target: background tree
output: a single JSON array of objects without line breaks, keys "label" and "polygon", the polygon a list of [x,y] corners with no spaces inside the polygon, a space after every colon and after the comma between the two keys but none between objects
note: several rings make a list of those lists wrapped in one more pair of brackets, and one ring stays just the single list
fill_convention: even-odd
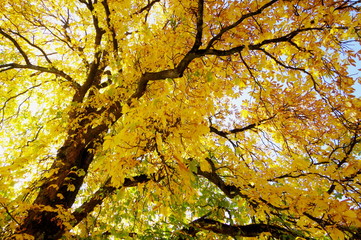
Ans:
[{"label": "background tree", "polygon": [[0,216],[1,236],[5,239],[110,239],[133,238],[138,239],[173,238],[222,239],[248,237],[279,239],[361,239],[361,162],[361,102],[356,89],[360,83],[359,74],[355,74],[356,65],[360,59],[361,1],[341,0],[268,0],[264,1],[196,0],[192,1],[170,0],[133,1],[129,0],[13,0],[3,2],[0,7],[0,37],[1,115]]}]

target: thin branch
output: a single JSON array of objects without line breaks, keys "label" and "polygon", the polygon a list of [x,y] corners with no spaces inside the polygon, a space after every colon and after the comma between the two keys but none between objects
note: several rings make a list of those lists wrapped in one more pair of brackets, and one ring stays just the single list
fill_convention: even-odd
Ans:
[{"label": "thin branch", "polygon": [[[358,6],[361,2],[361,1],[350,1],[348,0],[344,2],[340,1],[340,5],[336,7],[335,7],[334,11],[338,10],[342,10],[345,9],[350,8],[357,11],[360,11],[360,6]],[[334,6],[339,2],[337,2],[332,6]]]},{"label": "thin branch", "polygon": [[309,72],[302,68],[296,67],[294,67],[287,65],[279,60],[274,56],[268,52],[264,49],[263,48],[259,48],[259,50],[263,52],[266,56],[270,57],[276,63],[284,68],[292,70],[300,71],[310,76],[314,83],[316,84],[316,83],[313,77]]},{"label": "thin branch", "polygon": [[361,138],[358,137],[360,136],[355,133],[352,137],[350,142],[345,148],[348,150],[345,153],[345,155],[342,160],[338,163],[337,168],[340,168],[347,160],[350,156],[356,145],[357,144],[361,142]]},{"label": "thin branch", "polygon": [[16,40],[11,36],[5,32],[0,28],[0,34],[4,36],[6,38],[10,40],[18,50],[23,57],[27,65],[31,65],[31,63],[27,55]]},{"label": "thin branch", "polygon": [[[285,64],[281,61],[279,60],[271,54],[264,49],[262,48],[257,49],[260,50],[265,53],[265,55],[269,57],[275,62],[279,65],[283,67],[284,68],[297,71],[300,71],[304,73],[309,76],[313,84],[313,88],[314,88],[316,92],[319,92],[318,88],[318,84],[317,82],[311,73],[304,69],[299,67],[293,67]],[[291,42],[290,40],[289,42]]]},{"label": "thin branch", "polygon": [[150,11],[150,10],[155,3],[160,2],[160,0],[154,0],[150,2],[145,6],[136,12],[131,15],[133,15],[140,14],[145,11]]},{"label": "thin branch", "polygon": [[66,46],[74,52],[81,58],[83,63],[86,68],[89,68],[89,64],[90,65],[83,51],[85,47],[77,46],[76,44],[72,44],[72,40],[67,31],[67,27],[63,27],[63,33],[62,33],[59,31],[61,35],[62,35],[66,38],[64,39],[63,39],[58,36],[49,29],[48,27],[44,26],[45,27],[51,32],[54,37],[55,37],[60,41],[64,43],[65,43]]},{"label": "thin branch", "polygon": [[40,128],[39,126],[35,134],[35,135],[32,139],[28,140],[27,141],[25,145],[23,146],[29,146],[29,144],[37,140],[40,134],[40,133],[44,126],[40,126]]},{"label": "thin branch", "polygon": [[6,205],[5,207],[5,204],[1,203],[0,203],[0,205],[4,208],[6,212],[15,223],[20,226],[20,223],[15,219],[13,215],[12,215]]},{"label": "thin branch", "polygon": [[273,0],[265,4],[254,12],[250,12],[241,16],[237,21],[230,25],[221,29],[219,33],[210,40],[206,48],[207,50],[211,48],[214,44],[217,41],[221,38],[223,34],[232,29],[236,27],[240,24],[246,19],[250,17],[254,17],[256,15],[261,14],[264,10],[278,1],[279,0]]},{"label": "thin branch", "polygon": [[48,63],[52,64],[51,60],[48,58],[48,54],[41,48],[35,44],[34,44],[29,40],[22,35],[20,33],[11,31],[12,33],[17,35],[25,41],[31,46],[39,50],[45,58]]},{"label": "thin branch", "polygon": [[[44,28],[53,36],[58,40],[63,43],[70,49],[78,55],[82,60],[82,61],[87,68],[89,67],[89,64],[83,51],[84,48],[79,46],[74,45],[73,46],[71,42],[72,42],[71,38],[66,30],[69,26],[65,25],[67,24],[65,22],[63,26],[63,31],[61,31],[57,28],[56,28],[53,30],[39,19],[37,19],[37,24],[39,24],[39,26]],[[59,33],[57,35],[54,31],[54,30]],[[86,32],[85,35],[87,35]]]},{"label": "thin branch", "polygon": [[[347,148],[347,151],[344,153],[345,155],[339,162],[337,165],[337,169],[341,168],[342,165],[347,162],[347,161],[355,147],[355,146],[361,142],[361,140],[357,134],[355,133],[352,137],[350,143],[344,148]],[[345,179],[340,181],[349,181],[354,179],[357,175],[361,173],[361,170],[358,171],[350,176],[346,177],[343,178]],[[338,181],[333,181],[332,185],[330,187],[327,192],[328,194],[332,194],[332,193],[335,189],[336,185],[334,183]],[[330,157],[332,155],[331,153]]]},{"label": "thin branch", "polygon": [[260,88],[260,89],[264,89],[263,88],[262,86],[254,75],[251,68],[244,59],[242,53],[238,54],[240,55],[240,58],[242,62],[248,71],[250,75]]},{"label": "thin branch", "polygon": [[54,74],[63,78],[72,83],[73,86],[77,91],[80,87],[80,85],[72,79],[69,75],[64,72],[60,70],[58,70],[52,67],[50,68],[43,67],[30,64],[25,65],[14,63],[7,63],[9,64],[4,64],[0,65],[0,72],[4,72],[9,70],[12,69],[26,69],[35,70],[41,72],[45,72]]},{"label": "thin branch", "polygon": [[25,90],[24,91],[17,94],[13,96],[12,96],[5,100],[3,105],[0,109],[1,110],[5,109],[6,106],[9,101],[18,97],[26,93],[34,88],[41,86],[44,83],[42,83],[32,86],[29,88]]},{"label": "thin branch", "polygon": [[20,96],[25,94],[34,88],[41,86],[44,83],[40,83],[40,84],[35,85],[25,90],[24,91],[17,94],[8,98],[4,101],[3,105],[0,109],[1,113],[2,111],[2,116],[0,122],[1,123],[3,123],[5,118],[5,109],[7,105],[7,103],[13,99],[14,99]]}]

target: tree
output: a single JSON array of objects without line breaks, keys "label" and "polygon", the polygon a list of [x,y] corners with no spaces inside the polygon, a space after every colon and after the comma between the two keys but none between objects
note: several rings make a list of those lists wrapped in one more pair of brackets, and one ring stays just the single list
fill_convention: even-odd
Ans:
[{"label": "tree", "polygon": [[361,103],[357,88],[361,81],[355,69],[360,59],[361,1],[341,0],[263,0],[251,1],[205,0],[190,1],[172,0],[125,1],[115,0],[11,0],[0,6],[1,145],[0,189],[1,235],[3,239],[220,239],[251,237],[266,239],[361,239]]}]

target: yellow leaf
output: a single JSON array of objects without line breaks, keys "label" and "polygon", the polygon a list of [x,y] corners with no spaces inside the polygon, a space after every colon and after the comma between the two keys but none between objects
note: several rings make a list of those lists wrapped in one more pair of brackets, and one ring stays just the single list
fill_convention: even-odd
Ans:
[{"label": "yellow leaf", "polygon": [[59,186],[55,184],[51,184],[51,186],[50,184],[48,188],[53,188],[57,190],[59,189]]},{"label": "yellow leaf", "polygon": [[75,186],[73,184],[69,184],[67,187],[67,191],[74,191],[75,190]]},{"label": "yellow leaf", "polygon": [[344,240],[345,238],[345,233],[343,233],[343,232],[336,228],[333,228],[329,230],[330,236],[333,238],[331,239]]},{"label": "yellow leaf", "polygon": [[206,161],[208,160],[202,159],[200,162],[200,167],[201,171],[207,172],[211,172],[212,170],[210,164]]},{"label": "yellow leaf", "polygon": [[58,193],[57,196],[59,199],[64,199],[64,196],[60,193]]},{"label": "yellow leaf", "polygon": [[28,234],[22,233],[24,234],[13,234],[15,235],[11,236],[15,238],[15,240],[32,240],[36,239],[32,236]]},{"label": "yellow leaf", "polygon": [[156,135],[156,142],[159,149],[163,148],[162,147],[162,145],[163,143],[161,134],[157,132]]},{"label": "yellow leaf", "polygon": [[358,218],[357,217],[357,215],[354,211],[350,210],[348,210],[343,213],[343,214],[348,217],[354,219]]}]

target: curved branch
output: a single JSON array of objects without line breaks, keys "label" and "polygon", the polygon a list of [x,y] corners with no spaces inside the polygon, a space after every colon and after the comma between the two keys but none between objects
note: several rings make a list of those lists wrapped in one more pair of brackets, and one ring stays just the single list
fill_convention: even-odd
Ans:
[{"label": "curved branch", "polygon": [[261,120],[257,123],[250,124],[244,127],[240,128],[235,128],[228,131],[222,131],[217,129],[212,126],[210,126],[210,132],[216,133],[218,135],[222,137],[225,137],[230,134],[234,134],[246,131],[247,130],[253,129],[264,122],[274,118],[276,116],[274,115],[266,119]]},{"label": "curved branch", "polygon": [[286,69],[288,69],[296,71],[300,71],[304,73],[310,77],[313,83],[315,89],[317,90],[317,85],[318,85],[312,74],[308,72],[308,71],[303,68],[298,67],[294,67],[287,65],[268,52],[264,49],[262,48],[257,49],[261,51],[265,54],[265,55],[269,57],[276,63]]},{"label": "curved branch", "polygon": [[71,226],[75,226],[79,223],[98,205],[102,204],[102,203],[104,199],[112,194],[118,189],[125,187],[132,187],[136,186],[141,183],[145,183],[151,180],[151,179],[148,175],[142,174],[131,178],[125,178],[124,181],[123,185],[118,188],[115,187],[110,185],[111,181],[111,177],[106,181],[102,187],[101,187],[93,194],[91,198],[81,205],[81,206],[74,210],[73,215],[75,219]]},{"label": "curved branch", "polygon": [[226,196],[230,198],[235,198],[233,197],[239,196],[243,198],[248,199],[248,195],[242,194],[239,188],[233,185],[227,184],[223,181],[223,180],[216,172],[216,168],[214,164],[211,159],[207,158],[206,159],[209,164],[210,164],[211,168],[211,172],[202,171],[199,166],[197,169],[196,175],[202,176],[204,177],[214,184],[222,191],[223,191]]},{"label": "curved branch", "polygon": [[[282,207],[276,206],[273,204],[262,198],[259,198],[259,201],[255,199],[251,199],[247,194],[242,193],[239,187],[232,184],[228,184],[224,182],[224,180],[216,173],[216,169],[215,165],[211,159],[210,158],[206,158],[207,162],[210,164],[211,168],[211,172],[203,171],[198,166],[197,170],[196,175],[202,176],[204,177],[217,186],[227,197],[232,198],[239,196],[249,201],[249,203],[251,206],[256,208],[260,203],[266,204],[268,206],[276,210],[280,210],[280,211],[289,209],[289,207]],[[252,187],[253,189],[253,186],[249,186]]]},{"label": "curved branch", "polygon": [[204,55],[197,52],[189,51],[180,62],[177,66],[176,68],[172,69],[165,70],[157,72],[149,72],[143,73],[139,80],[138,84],[138,88],[128,100],[128,104],[130,105],[132,101],[132,99],[136,98],[137,99],[143,96],[146,90],[147,85],[149,81],[153,80],[157,80],[170,79],[182,77],[185,70],[187,68],[191,61]]},{"label": "curved branch", "polygon": [[24,59],[27,65],[31,65],[31,63],[27,55],[16,40],[11,36],[5,32],[0,28],[0,34],[4,36],[6,38],[11,41],[20,53]]},{"label": "curved branch", "polygon": [[[255,44],[251,44],[247,46],[248,50],[261,50],[261,47],[268,44],[272,44],[284,42],[288,42],[290,41],[300,33],[310,31],[317,31],[315,30],[321,31],[327,29],[325,28],[320,27],[318,28],[305,28],[297,29],[286,34],[282,36],[269,39],[266,39],[259,43]],[[246,45],[239,45],[239,46],[232,48],[224,50],[214,49],[208,49],[210,48],[202,49],[196,51],[198,57],[206,55],[224,56],[228,56],[242,51],[245,47],[246,49]]]},{"label": "curved branch", "polygon": [[42,85],[44,83],[42,83],[32,86],[29,88],[15,95],[11,96],[8,98],[3,102],[3,106],[1,107],[0,108],[1,113],[2,111],[0,123],[2,123],[4,121],[5,115],[5,109],[9,101],[18,97],[25,94],[33,89]]},{"label": "curved branch", "polygon": [[347,232],[352,235],[352,238],[348,238],[351,239],[361,239],[361,228],[359,227],[349,227],[345,225],[337,224],[333,222],[327,221],[320,218],[315,217],[310,214],[306,212],[303,212],[303,215],[315,222],[320,226],[323,228],[324,228],[327,226],[334,226],[338,229],[343,232]]},{"label": "curved branch", "polygon": [[190,229],[184,229],[181,231],[194,236],[198,232],[205,230],[211,231],[215,233],[233,237],[259,237],[263,233],[270,233],[274,237],[278,239],[293,239],[297,237],[302,237],[305,239],[312,239],[299,234],[294,231],[289,230],[276,225],[266,224],[260,223],[256,224],[242,225],[230,225],[211,219],[202,217],[195,220],[189,224]]},{"label": "curved branch", "polygon": [[41,72],[51,73],[61,77],[72,83],[73,86],[77,91],[80,87],[80,85],[72,79],[72,77],[60,70],[58,70],[52,67],[50,68],[28,64],[24,65],[15,63],[7,63],[9,64],[4,64],[0,65],[0,73],[3,72],[7,71],[11,69],[26,69],[35,70]]},{"label": "curved branch", "polygon": [[[236,47],[225,50],[211,49],[207,48],[198,50],[193,47],[184,57],[175,68],[171,69],[164,70],[157,72],[147,72],[143,73],[138,82],[138,87],[131,97],[127,101],[128,105],[131,105],[132,99],[136,98],[137,99],[143,96],[146,90],[147,85],[149,81],[154,80],[161,80],[169,78],[171,79],[176,78],[182,77],[184,72],[188,66],[194,59],[202,57],[207,55],[222,56],[228,56],[239,52],[246,48],[246,45],[241,45]],[[251,50],[260,50],[263,45],[278,43],[283,42],[288,42],[300,33],[302,32],[318,30],[324,30],[324,28],[302,28],[290,32],[280,37],[269,39],[263,40],[262,42],[255,44],[250,44],[247,48]],[[276,2],[277,0],[271,1]],[[200,33],[197,33],[198,36]]]},{"label": "curved branch", "polygon": [[33,43],[28,39],[22,35],[18,32],[11,31],[11,33],[12,33],[18,36],[28,43],[31,46],[39,50],[49,64],[52,64],[52,62],[49,58],[47,53],[40,47]]},{"label": "curved branch", "polygon": [[160,2],[160,0],[154,0],[150,2],[145,6],[136,12],[131,15],[133,15],[140,14],[145,11],[150,11],[150,10],[155,3]]},{"label": "curved branch", "polygon": [[279,0],[272,0],[261,7],[255,11],[254,12],[250,12],[241,16],[237,21],[230,25],[224,28],[222,28],[220,32],[210,40],[206,48],[207,50],[211,48],[213,46],[215,42],[221,38],[223,34],[232,29],[236,27],[246,19],[250,17],[252,17],[261,13],[268,7],[272,5],[278,1]]}]

